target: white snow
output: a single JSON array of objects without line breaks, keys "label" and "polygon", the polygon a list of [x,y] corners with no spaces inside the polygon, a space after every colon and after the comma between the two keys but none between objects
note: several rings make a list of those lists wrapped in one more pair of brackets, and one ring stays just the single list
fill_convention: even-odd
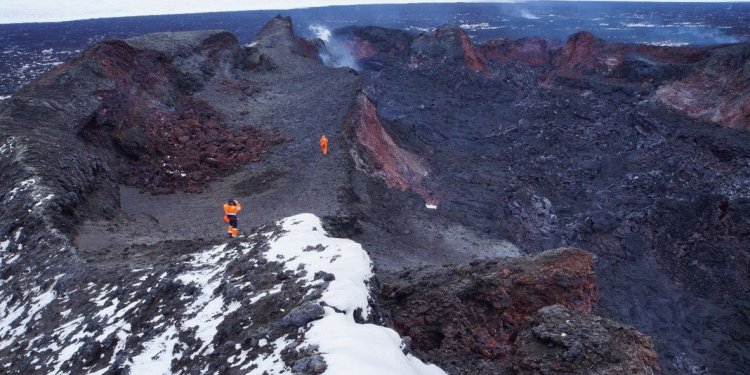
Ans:
[{"label": "white snow", "polygon": [[[209,345],[216,334],[218,326],[226,316],[237,310],[241,305],[236,302],[226,306],[222,295],[213,296],[213,292],[219,285],[223,274],[229,261],[229,257],[225,255],[226,243],[200,254],[191,262],[193,269],[180,275],[176,279],[186,284],[194,283],[201,288],[201,293],[187,309],[187,315],[193,316],[182,324],[184,329],[196,328],[196,338],[201,340],[201,348],[193,354],[209,354],[214,350]],[[208,352],[204,353],[207,348]]]},{"label": "white snow", "polygon": [[0,266],[11,263],[18,258],[18,254],[14,255],[7,253],[7,249],[8,249],[10,244],[10,240],[7,240],[0,242]]},{"label": "white snow", "polygon": [[332,309],[326,307],[327,315],[322,319],[313,323],[311,328],[306,334],[306,341],[311,344],[319,346],[328,367],[325,374],[330,375],[343,375],[352,373],[352,369],[356,369],[357,375],[378,375],[382,374],[397,375],[440,375],[445,374],[440,368],[434,365],[427,365],[411,355],[406,355],[401,351],[402,341],[396,332],[388,328],[372,324],[358,324],[342,314],[335,313]]},{"label": "white snow", "polygon": [[643,22],[639,22],[635,23],[625,23],[624,25],[625,27],[636,28],[652,28],[657,27],[657,25],[649,23]]},{"label": "white snow", "polygon": [[414,26],[408,26],[404,29],[406,30],[410,30],[427,33],[431,32],[435,29],[434,28],[430,28]]},{"label": "white snow", "polygon": [[[278,222],[286,232],[269,243],[270,249],[265,255],[269,261],[285,260],[285,269],[295,271],[301,263],[307,272],[305,279],[311,283],[314,273],[321,271],[331,273],[336,277],[323,292],[319,301],[345,313],[339,313],[331,307],[325,307],[325,317],[310,324],[303,344],[317,345],[328,366],[325,375],[349,375],[355,368],[357,374],[430,375],[445,374],[439,367],[423,363],[418,359],[402,352],[403,343],[396,332],[388,328],[373,324],[359,324],[354,321],[353,311],[360,308],[367,317],[369,290],[366,283],[372,276],[372,264],[368,255],[359,244],[351,240],[327,237],[319,218],[311,214],[300,214]],[[254,360],[259,372],[266,371],[270,374],[287,374],[280,357],[279,345],[291,345],[279,338],[274,344],[276,349],[272,355]],[[322,244],[323,251],[304,249]]]},{"label": "white snow", "polygon": [[65,341],[73,334],[80,324],[84,319],[84,317],[80,317],[71,320],[62,325],[54,330],[54,333],[57,337],[58,341]]},{"label": "white snow", "polygon": [[253,304],[255,303],[266,296],[275,294],[281,291],[283,284],[278,284],[274,286],[274,287],[267,291],[262,292],[255,296],[250,299],[250,303]]},{"label": "white snow", "polygon": [[[9,155],[13,149],[14,145],[12,139],[6,142],[1,145],[0,146],[0,155]],[[4,100],[10,97],[8,96],[0,96],[0,100]]]},{"label": "white snow", "polygon": [[257,374],[277,375],[284,374],[291,374],[291,371],[285,366],[283,361],[281,358],[281,352],[286,346],[293,344],[282,337],[274,341],[273,345],[275,349],[272,354],[260,356],[240,368],[243,370],[248,368],[253,365],[257,366],[252,373]]},{"label": "white snow", "polygon": [[437,209],[437,205],[428,203],[424,205],[427,209],[431,209],[433,210]]},{"label": "white snow", "polygon": [[25,191],[36,183],[36,179],[30,178],[32,179],[28,179],[21,182],[8,193],[6,200],[9,201],[13,200],[15,198],[16,194],[22,191]]},{"label": "white snow", "polygon": [[[38,289],[32,292],[34,296],[29,304],[21,304],[0,318],[0,350],[9,346],[19,338],[26,333],[26,325],[34,318],[37,313],[43,309],[56,298],[56,293],[51,288],[40,294]],[[11,328],[11,324],[25,314],[27,317],[17,324],[15,328]]]},{"label": "white snow", "polygon": [[0,100],[5,100],[11,97],[10,95],[5,96],[1,95],[0,96]]},{"label": "white snow", "polygon": [[460,24],[459,27],[465,30],[473,30],[471,31],[480,30],[489,30],[498,29],[501,27],[495,26],[491,26],[489,23],[485,22],[480,22],[482,23],[466,24]]},{"label": "white snow", "polygon": [[169,327],[167,330],[153,340],[144,344],[144,351],[140,354],[132,358],[132,362],[130,366],[130,374],[136,374],[167,375],[172,374],[171,369],[171,363],[173,356],[173,348],[179,341],[177,337],[177,330],[173,327]]},{"label": "white snow", "polygon": [[661,41],[656,41],[644,43],[644,44],[656,46],[676,47],[680,47],[689,45],[691,43],[683,42],[677,42],[669,40],[665,40]]},{"label": "white snow", "polygon": [[38,201],[34,206],[34,208],[36,208],[41,205],[45,202],[53,198],[54,196],[54,194],[49,194],[49,195],[39,200]]},{"label": "white snow", "polygon": [[[334,274],[335,278],[323,293],[321,300],[332,306],[351,315],[355,309],[362,308],[365,319],[369,312],[368,303],[369,291],[365,283],[372,277],[372,264],[368,255],[359,244],[351,240],[328,237],[324,231],[320,220],[314,214],[300,214],[280,221],[282,228],[288,232],[269,242],[270,248],[265,257],[270,261],[285,261],[285,269],[295,272],[301,264],[308,273],[303,279],[309,283],[313,281],[315,273],[322,271]],[[325,249],[320,252],[315,250],[309,251],[303,251],[309,246],[322,245]]]},{"label": "white snow", "polygon": [[85,342],[84,339],[91,334],[79,333],[71,339],[72,343],[61,350],[56,360],[55,370],[51,374],[61,374],[60,369],[63,364],[67,361],[71,359],[74,354],[83,346]]}]

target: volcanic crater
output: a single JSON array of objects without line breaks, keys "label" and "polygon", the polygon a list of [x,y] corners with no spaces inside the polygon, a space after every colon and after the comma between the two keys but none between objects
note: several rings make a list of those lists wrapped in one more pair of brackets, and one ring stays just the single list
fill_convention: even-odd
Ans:
[{"label": "volcanic crater", "polygon": [[[221,206],[230,197],[241,201],[240,229],[247,234],[278,230],[267,224],[306,211],[321,217],[326,231],[361,243],[375,263],[373,320],[396,329],[411,344],[405,349],[453,374],[536,373],[742,373],[750,368],[750,252],[750,85],[750,44],[703,47],[661,47],[608,43],[582,31],[560,46],[540,38],[473,43],[462,29],[448,25],[420,34],[384,28],[352,26],[336,30],[328,43],[297,37],[288,18],[276,17],[247,46],[225,31],[163,33],[97,43],[0,103],[0,185],[0,238],[11,241],[21,260],[2,264],[3,290],[16,291],[54,286],[58,294],[72,293],[81,285],[115,283],[142,268],[179,272],[173,261],[226,241]],[[247,346],[263,335],[287,336],[294,330],[269,323],[308,292],[291,288],[289,276],[271,262],[245,274],[232,262],[233,277],[259,271],[285,282],[284,292],[249,315],[272,326],[246,337],[226,324],[221,331],[225,341]],[[122,365],[113,342],[83,347],[64,369],[102,369],[96,355]],[[33,343],[20,339],[0,348],[0,365],[11,373],[48,372],[48,367],[33,369],[20,353]],[[206,367],[224,373],[237,373],[223,365],[233,348],[218,341],[212,358],[179,362],[190,372]],[[46,337],[47,323],[27,326],[27,337]],[[330,153],[322,156],[316,144],[323,133],[330,139]],[[170,284],[149,299],[167,298],[178,286]],[[121,343],[127,350],[140,351],[137,337]],[[344,50],[357,66],[341,66]],[[221,293],[246,303],[226,286]],[[50,323],[65,310],[44,314]],[[559,338],[565,323],[577,328]],[[143,308],[143,321],[157,312]],[[17,276],[24,269],[33,270],[33,276]],[[57,282],[58,271],[67,273],[63,283]],[[252,282],[265,286],[258,273]]]}]

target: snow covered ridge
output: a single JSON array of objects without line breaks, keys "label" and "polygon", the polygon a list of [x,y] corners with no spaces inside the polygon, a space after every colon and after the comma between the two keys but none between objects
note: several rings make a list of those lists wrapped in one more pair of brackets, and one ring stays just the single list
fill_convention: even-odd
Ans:
[{"label": "snow covered ridge", "polygon": [[[7,288],[0,288],[0,373],[101,374],[111,370],[127,370],[132,374],[184,374],[226,372],[261,374],[349,374],[355,371],[359,374],[445,374],[438,367],[424,363],[403,351],[403,343],[394,330],[367,322],[370,314],[368,282],[372,276],[372,263],[360,245],[350,240],[327,237],[318,218],[311,214],[299,214],[263,228],[257,233],[183,257],[176,261],[143,269],[98,272],[86,269],[85,276],[59,275],[52,280],[42,283],[20,298],[13,296]],[[71,282],[73,277],[89,277],[89,283]],[[1,244],[5,253],[11,242]]]},{"label": "snow covered ridge", "polygon": [[[372,277],[372,265],[368,255],[359,244],[350,240],[331,238],[324,234],[320,220],[312,214],[302,214],[283,220],[280,224],[288,233],[271,242],[267,257],[283,259],[286,270],[296,270],[301,264],[308,272],[304,282],[313,283],[312,273],[327,272],[336,277],[323,291],[317,301],[325,305],[323,318],[313,322],[309,325],[302,345],[317,346],[327,365],[326,374],[351,374],[353,370],[360,374],[405,374],[445,374],[435,365],[426,365],[411,355],[405,355],[402,351],[403,343],[395,331],[378,325],[355,323],[354,312],[363,311],[363,318],[367,318],[369,291],[365,283]],[[291,373],[280,358],[278,348],[283,345],[288,348],[296,343],[290,340],[276,342],[277,349],[273,354],[256,358],[259,372],[267,371],[269,375]],[[310,248],[314,243],[317,248]]]}]

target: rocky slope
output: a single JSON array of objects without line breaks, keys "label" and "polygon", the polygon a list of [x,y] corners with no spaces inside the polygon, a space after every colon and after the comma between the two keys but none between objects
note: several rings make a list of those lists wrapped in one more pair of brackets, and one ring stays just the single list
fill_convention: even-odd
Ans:
[{"label": "rocky slope", "polygon": [[[678,50],[609,45],[581,33],[559,49],[537,39],[474,45],[462,30],[446,26],[422,35],[371,27],[345,27],[329,45],[296,37],[290,19],[276,17],[247,46],[222,31],[156,34],[128,40],[101,42],[0,103],[0,322],[0,368],[11,373],[140,373],[139,366],[180,373],[345,373],[353,368],[388,373],[443,373],[406,352],[437,363],[450,373],[542,373],[585,370],[594,373],[666,373],[739,372],[747,368],[747,190],[749,137],[744,131],[716,126],[668,109],[658,90],[705,71],[706,62],[731,47]],[[227,243],[220,204],[231,196],[246,207],[239,217],[244,237]],[[608,56],[626,50],[664,59],[662,65],[610,61]],[[362,71],[325,66],[343,57],[346,52]],[[316,141],[325,132],[330,140],[330,155],[320,155]],[[608,319],[619,319],[653,336],[653,344],[645,335]],[[594,253],[573,250],[541,251],[560,246],[576,246]],[[373,323],[386,324],[408,338],[404,344],[394,331]],[[710,97],[729,100],[722,88]],[[740,69],[733,61],[721,69]]]},{"label": "rocky slope", "polygon": [[586,252],[567,249],[544,252],[532,259],[514,258],[473,263],[469,266],[447,267],[430,267],[407,271],[395,282],[384,286],[384,305],[391,313],[389,317],[395,329],[403,335],[411,338],[411,346],[425,357],[452,372],[486,374],[504,372],[501,360],[506,358],[511,350],[524,320],[542,307],[560,303],[585,314],[590,314],[598,299],[592,256]]},{"label": "rocky slope", "polygon": [[[630,327],[624,326],[618,323],[597,317],[592,319],[578,312],[572,311],[561,305],[554,305],[541,308],[526,322],[516,338],[516,349],[510,365],[513,372],[524,374],[567,373],[608,374],[618,373],[651,374],[659,372],[659,368],[651,339]],[[612,347],[616,347],[618,351],[611,351]]]},{"label": "rocky slope", "polygon": [[[748,192],[746,188],[749,135],[743,129],[748,122],[725,119],[743,119],[743,106],[734,106],[732,116],[713,119],[674,107],[661,94],[665,89],[702,75],[712,66],[719,81],[695,81],[702,92],[711,94],[690,102],[698,108],[711,108],[714,102],[742,100],[747,91],[739,77],[748,59],[741,53],[747,45],[680,48],[608,44],[585,32],[574,35],[561,47],[535,39],[489,42],[476,47],[490,73],[479,72],[464,59],[425,58],[423,39],[451,44],[438,49],[462,52],[460,39],[448,40],[429,34],[414,35],[368,27],[351,27],[337,31],[337,37],[350,45],[373,48],[358,64],[363,68],[364,89],[391,135],[405,149],[416,152],[431,169],[424,186],[440,205],[434,214],[401,209],[398,201],[382,194],[383,211],[399,217],[386,223],[407,222],[390,246],[364,234],[357,238],[376,247],[396,246],[408,255],[418,238],[433,249],[442,249],[452,236],[438,234],[456,225],[475,228],[492,238],[506,238],[527,253],[560,246],[578,246],[596,254],[601,300],[597,311],[607,317],[622,320],[653,335],[663,371],[668,373],[743,372],[750,364],[744,354],[749,323],[746,316],[748,288],[746,242]],[[419,227],[427,219],[433,224]]]}]

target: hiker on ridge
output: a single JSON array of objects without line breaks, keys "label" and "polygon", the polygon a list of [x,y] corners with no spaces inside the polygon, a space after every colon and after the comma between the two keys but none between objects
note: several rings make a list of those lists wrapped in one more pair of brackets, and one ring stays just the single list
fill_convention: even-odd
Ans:
[{"label": "hiker on ridge", "polygon": [[238,201],[233,199],[229,199],[227,203],[223,206],[225,213],[224,221],[228,224],[227,230],[230,238],[237,236],[239,232],[237,228],[238,227],[237,214],[241,209],[241,205]]},{"label": "hiker on ridge", "polygon": [[328,140],[326,136],[324,135],[322,135],[320,139],[320,145],[323,155],[327,155],[328,151]]}]

